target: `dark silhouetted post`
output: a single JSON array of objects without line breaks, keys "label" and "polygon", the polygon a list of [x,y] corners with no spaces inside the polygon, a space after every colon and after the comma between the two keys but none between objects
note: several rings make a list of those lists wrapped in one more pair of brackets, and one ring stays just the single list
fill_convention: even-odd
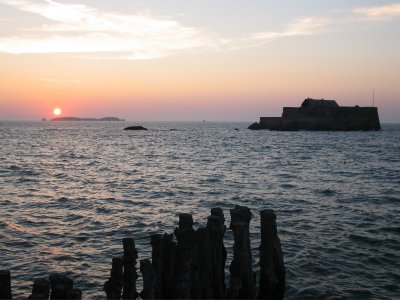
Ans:
[{"label": "dark silhouetted post", "polygon": [[49,276],[51,291],[50,299],[64,299],[77,300],[82,298],[82,292],[78,289],[74,289],[73,286],[73,280],[64,275],[54,273]]},{"label": "dark silhouetted post", "polygon": [[124,254],[123,255],[123,264],[124,268],[123,279],[123,294],[122,299],[137,299],[136,282],[138,276],[136,272],[136,259],[138,258],[138,254],[135,245],[134,239],[130,238],[124,238],[123,241]]},{"label": "dark silhouetted post", "polygon": [[179,227],[175,229],[174,233],[178,241],[177,247],[176,264],[177,271],[176,274],[176,293],[175,297],[179,299],[188,299],[192,298],[193,285],[192,276],[193,267],[194,263],[193,257],[194,239],[193,220],[191,214],[181,213],[183,214],[179,214]]},{"label": "dark silhouetted post", "polygon": [[[154,294],[154,290],[153,283],[154,285],[153,276],[153,271],[152,264],[149,259],[143,259],[145,260],[140,260],[140,270],[142,274],[143,280],[143,289],[141,294],[141,298],[144,299],[155,299]],[[158,298],[161,299],[161,297]]]},{"label": "dark silhouetted post", "polygon": [[73,289],[69,291],[68,291],[66,295],[66,298],[64,299],[73,300],[81,300],[82,298],[82,293],[80,289]]},{"label": "dark silhouetted post", "polygon": [[211,269],[212,271],[211,258],[211,254],[209,232],[204,228],[200,228],[194,232],[193,262],[192,273],[192,299],[208,299],[212,298]]},{"label": "dark silhouetted post", "polygon": [[153,276],[153,280],[154,298],[158,299],[163,298],[162,278],[163,266],[163,236],[160,234],[155,234],[151,236],[152,254],[152,260]]},{"label": "dark silhouetted post", "polygon": [[211,211],[211,216],[208,217],[206,229],[209,235],[209,245],[208,243],[209,251],[209,261],[211,269],[209,274],[207,274],[210,278],[212,293],[209,298],[218,299],[224,298],[225,294],[225,263],[227,254],[223,243],[223,239],[226,228],[224,224],[224,215],[222,209],[218,208],[212,208]]},{"label": "dark silhouetted post", "polygon": [[162,245],[163,247],[162,251],[163,255],[162,268],[162,289],[163,297],[167,299],[171,299],[175,298],[176,292],[176,272],[177,266],[176,268],[177,244],[173,240],[173,234],[166,234],[166,232],[163,236],[163,241]]},{"label": "dark silhouetted post", "polygon": [[[249,208],[237,205],[236,204],[235,208],[230,210],[231,220],[230,228],[232,229],[234,235],[233,260],[230,266],[231,279],[230,288],[231,294],[234,289],[237,289],[238,281],[240,281],[240,287],[237,298],[254,298],[255,294],[255,286],[254,273],[252,267],[252,259],[250,241],[249,225],[252,216]],[[233,297],[233,295],[228,295],[228,297]]]},{"label": "dark silhouetted post", "polygon": [[108,299],[118,300],[121,299],[121,294],[123,283],[123,259],[119,257],[112,259],[112,267],[109,280],[104,284],[104,291],[106,292],[107,298]]},{"label": "dark silhouetted post", "polygon": [[11,274],[9,270],[0,270],[0,299],[2,299],[7,300],[12,299],[11,284]]},{"label": "dark silhouetted post", "polygon": [[285,278],[284,261],[280,242],[277,233],[276,217],[272,209],[267,209],[260,212],[261,218],[261,235],[260,258],[260,289],[258,297],[260,299],[274,300],[283,299],[285,287]]},{"label": "dark silhouetted post", "polygon": [[50,291],[50,281],[46,278],[43,278],[39,279],[35,279],[34,282],[32,290],[32,294],[30,295],[29,299],[41,300],[45,299],[47,300],[49,299]]}]

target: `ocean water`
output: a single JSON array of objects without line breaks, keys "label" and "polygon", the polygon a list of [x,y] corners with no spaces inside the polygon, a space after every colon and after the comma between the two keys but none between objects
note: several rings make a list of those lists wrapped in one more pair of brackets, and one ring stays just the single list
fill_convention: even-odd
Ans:
[{"label": "ocean water", "polygon": [[[177,213],[192,212],[196,227],[205,225],[211,207],[222,207],[229,227],[229,211],[236,203],[252,208],[251,230],[254,268],[258,268],[258,247],[260,243],[259,210],[266,208],[275,209],[286,269],[286,299],[391,299],[400,298],[400,124],[384,125],[381,132],[276,132],[247,130],[248,123],[142,123],[149,131],[123,131],[124,126],[137,124],[128,122],[0,122],[0,269],[11,269],[14,296],[18,299],[27,298],[34,278],[47,276],[51,272],[63,272],[73,277],[77,287],[83,290],[85,299],[104,299],[103,284],[108,279],[112,258],[122,253],[122,237],[131,237],[135,239],[140,259],[150,257],[150,234],[172,232],[177,224]],[[232,253],[232,233],[227,229],[225,245],[229,253],[226,265],[230,265]]]}]

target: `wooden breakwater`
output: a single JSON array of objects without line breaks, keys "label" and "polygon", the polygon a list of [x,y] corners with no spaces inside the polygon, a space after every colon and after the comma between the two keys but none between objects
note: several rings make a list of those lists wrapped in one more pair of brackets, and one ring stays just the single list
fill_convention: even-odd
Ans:
[{"label": "wooden breakwater", "polygon": [[[285,274],[283,257],[280,242],[277,234],[276,217],[273,210],[268,209],[260,211],[261,221],[261,244],[259,248],[260,265],[258,280],[253,269],[249,226],[252,215],[250,209],[246,207],[237,205],[230,211],[231,219],[230,228],[234,236],[233,258],[229,268],[230,273],[228,287],[225,282],[225,266],[227,255],[223,240],[226,229],[223,211],[219,208],[212,209],[205,228],[193,229],[193,219],[191,214],[180,213],[178,227],[170,234],[156,234],[151,236],[152,255],[150,259],[140,260],[139,267],[142,274],[143,284],[143,291],[137,292],[136,283],[139,276],[137,271],[138,259],[138,252],[133,238],[123,238],[123,255],[112,259],[110,277],[105,283],[103,288],[107,299],[260,299],[283,299],[285,287]],[[48,279],[35,279],[30,299],[82,299],[82,292],[74,287],[73,280],[61,274],[51,274]],[[12,299],[11,286],[11,275],[9,271],[0,271],[0,299]]]}]

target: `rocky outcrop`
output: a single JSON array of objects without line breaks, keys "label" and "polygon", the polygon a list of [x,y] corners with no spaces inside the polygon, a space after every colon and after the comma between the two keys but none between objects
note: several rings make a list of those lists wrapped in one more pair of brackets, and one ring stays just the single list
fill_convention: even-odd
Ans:
[{"label": "rocky outcrop", "polygon": [[247,128],[252,130],[256,130],[263,129],[261,128],[259,123],[256,122],[252,124]]},{"label": "rocky outcrop", "polygon": [[124,130],[148,130],[148,129],[142,126],[131,126],[124,128]]}]

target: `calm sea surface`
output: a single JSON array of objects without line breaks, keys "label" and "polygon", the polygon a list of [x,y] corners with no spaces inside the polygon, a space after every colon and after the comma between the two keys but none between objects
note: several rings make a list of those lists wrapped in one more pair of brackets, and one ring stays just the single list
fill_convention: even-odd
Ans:
[{"label": "calm sea surface", "polygon": [[[253,213],[251,227],[254,268],[257,270],[259,238],[259,210],[270,207],[277,213],[278,230],[283,249],[287,275],[286,298],[291,299],[317,298],[386,299],[400,299],[400,125],[384,125],[381,132],[275,132],[246,130],[248,123],[141,123],[150,131],[123,131],[124,127],[136,123],[126,122],[0,122],[0,269],[11,269],[14,296],[23,298],[29,295],[34,277],[45,277],[51,272],[64,272],[72,276],[86,299],[104,299],[103,284],[108,279],[112,257],[122,254],[122,237],[133,237],[136,241],[140,259],[150,257],[149,236],[154,233],[172,232],[176,225],[178,212],[191,212],[197,226],[205,225],[210,209],[217,206],[223,208],[229,226],[229,210],[236,204],[249,206]],[[225,235],[229,266],[232,255],[232,233],[228,229]]]}]

